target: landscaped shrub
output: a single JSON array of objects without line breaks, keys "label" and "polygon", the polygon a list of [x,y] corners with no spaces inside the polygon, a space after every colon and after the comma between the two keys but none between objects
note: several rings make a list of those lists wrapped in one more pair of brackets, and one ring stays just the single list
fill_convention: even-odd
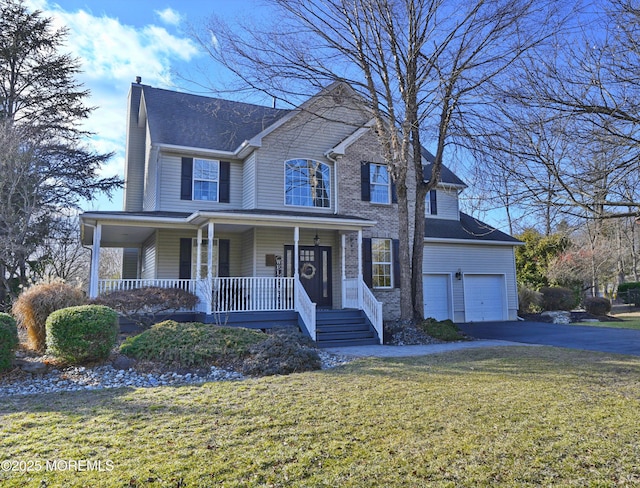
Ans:
[{"label": "landscaped shrub", "polygon": [[608,314],[611,310],[611,303],[608,298],[602,297],[588,297],[584,299],[583,305],[584,305],[586,311],[594,315],[599,316],[603,316]]},{"label": "landscaped shrub", "polygon": [[54,282],[33,285],[19,295],[12,308],[12,313],[16,317],[18,325],[26,329],[30,348],[44,353],[46,345],[46,319],[54,311],[69,307],[81,305],[86,303],[85,295],[79,288],[60,282]]},{"label": "landscaped shrub", "polygon": [[298,372],[317,370],[321,368],[321,362],[320,357],[311,340],[302,335],[296,328],[273,329],[266,340],[249,348],[249,356],[245,359],[242,369],[243,374],[258,376],[264,376],[288,374]]},{"label": "landscaped shrub", "polygon": [[193,309],[199,301],[198,297],[188,291],[178,288],[145,287],[131,290],[111,292],[95,299],[92,303],[108,306],[134,322],[144,327],[149,327],[157,322],[156,318],[159,314],[172,313],[182,309]]},{"label": "landscaped shrub", "polygon": [[523,314],[530,313],[536,313],[540,311],[542,303],[543,297],[541,293],[525,286],[518,285],[519,312]]},{"label": "landscaped shrub", "polygon": [[108,307],[97,305],[84,305],[58,310],[51,313],[47,320],[46,327],[46,341],[48,353],[72,363],[79,363],[92,360],[100,360],[108,357],[115,344],[118,332],[118,317],[116,312]]},{"label": "landscaped shrub", "polygon": [[574,308],[577,304],[577,300],[573,291],[569,289],[561,287],[543,287],[540,291],[543,297],[542,302],[542,306],[545,311],[556,311],[560,310],[564,311],[568,311]]},{"label": "landscaped shrub", "polygon": [[438,321],[433,318],[428,318],[418,324],[418,328],[433,338],[445,341],[456,341],[465,340],[466,338],[455,323],[450,320]]},{"label": "landscaped shrub", "polygon": [[263,332],[237,327],[222,327],[211,324],[193,323],[179,323],[172,320],[168,320],[157,324],[137,336],[126,339],[120,347],[120,353],[138,359],[159,361],[169,365],[185,367],[203,367],[213,365],[224,365],[229,362],[237,361],[247,354],[249,347],[264,340],[266,336]]},{"label": "landscaped shrub", "polygon": [[18,338],[16,321],[14,319],[11,315],[4,313],[0,313],[0,371],[5,370],[10,368],[14,352],[18,344]]}]

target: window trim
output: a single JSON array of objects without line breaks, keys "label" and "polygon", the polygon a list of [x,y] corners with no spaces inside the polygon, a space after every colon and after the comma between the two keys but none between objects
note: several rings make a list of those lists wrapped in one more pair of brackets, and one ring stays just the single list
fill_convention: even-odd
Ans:
[{"label": "window trim", "polygon": [[[390,238],[371,238],[371,272],[372,288],[377,289],[384,289],[386,290],[394,288],[394,251],[393,240]],[[376,278],[375,269],[376,265],[389,266],[389,286],[380,286],[375,284]],[[375,245],[376,241],[384,241],[388,243],[389,261],[375,261]]]},{"label": "window trim", "polygon": [[[389,205],[392,203],[391,188],[392,184],[387,164],[379,163],[369,162],[369,187],[370,203],[380,205]],[[372,181],[375,173],[374,167],[379,167],[384,169],[386,173],[387,181],[386,183],[375,183]],[[386,186],[386,201],[375,201],[373,196],[375,193],[374,188],[377,186],[381,187]]]},{"label": "window trim", "polygon": [[[308,158],[295,158],[284,161],[284,188],[283,195],[284,205],[287,206],[312,209],[332,209],[331,192],[331,185],[332,169],[330,165],[322,161]],[[287,174],[290,163],[299,161],[308,162],[310,161],[318,164],[320,168],[326,167],[328,171],[328,175],[324,182],[324,189],[327,195],[326,198],[327,206],[321,206],[290,203],[287,202],[288,195],[287,190]],[[311,189],[311,187],[308,181],[308,174],[307,176],[307,184]],[[312,196],[310,201],[314,201],[313,196]],[[291,198],[293,201],[293,196]]]},{"label": "window trim", "polygon": [[[192,162],[193,166],[192,171],[192,201],[220,202],[221,169],[220,160],[209,159],[205,158],[196,158],[194,157]],[[215,163],[217,167],[217,178],[216,180],[204,178],[196,178],[196,161],[201,161],[211,163]],[[216,192],[215,199],[206,199],[196,198],[196,181],[205,182],[216,182]]]}]

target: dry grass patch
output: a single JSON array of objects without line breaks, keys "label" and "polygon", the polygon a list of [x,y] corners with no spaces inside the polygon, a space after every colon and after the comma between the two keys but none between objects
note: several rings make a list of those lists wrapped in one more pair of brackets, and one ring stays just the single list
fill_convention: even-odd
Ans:
[{"label": "dry grass patch", "polygon": [[65,487],[158,486],[291,486],[298,487],[321,486],[633,486],[640,483],[640,438],[636,421],[640,402],[640,359],[630,357],[548,348],[513,347],[461,351],[417,358],[361,360],[334,370],[199,386],[41,395],[23,398],[11,397],[0,407],[2,419],[0,442],[6,459],[71,459],[112,460],[114,470],[107,472],[78,472],[0,473],[1,486]]}]

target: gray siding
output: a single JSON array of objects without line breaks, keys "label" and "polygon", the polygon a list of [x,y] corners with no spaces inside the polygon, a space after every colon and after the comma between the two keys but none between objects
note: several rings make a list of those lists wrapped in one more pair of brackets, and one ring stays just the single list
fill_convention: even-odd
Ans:
[{"label": "gray siding", "polygon": [[254,251],[255,247],[254,243],[255,229],[249,229],[241,235],[242,243],[241,251],[242,255],[242,262],[240,275],[244,277],[250,277],[254,276],[255,258]]},{"label": "gray siding", "polygon": [[[243,175],[241,162],[236,160],[230,160],[230,203],[189,200],[180,200],[181,167],[181,155],[161,153],[160,160],[161,171],[160,176],[160,186],[158,194],[158,205],[156,210],[171,211],[185,211],[237,209],[242,208],[242,183]],[[219,159],[208,156],[200,156],[206,159]]]},{"label": "gray siding", "polygon": [[122,273],[122,279],[138,279],[138,263],[139,249],[135,248],[123,248]]},{"label": "gray siding", "polygon": [[437,215],[428,215],[432,218],[436,218],[454,220],[459,220],[459,203],[457,190],[449,189],[437,188]]},{"label": "gray siding", "polygon": [[153,234],[143,243],[141,253],[142,260],[141,261],[141,279],[152,279],[156,278],[156,237],[158,230]]},{"label": "gray siding", "polygon": [[245,209],[252,209],[257,208],[256,195],[256,174],[257,170],[256,161],[256,153],[254,152],[244,161],[243,168],[243,192],[242,207]]},{"label": "gray siding", "polygon": [[148,148],[145,157],[146,161],[145,170],[144,204],[144,211],[151,211],[156,210],[157,202],[157,183],[159,174],[159,170],[157,162],[158,158],[158,151],[155,149]]},{"label": "gray siding", "polygon": [[[325,152],[335,146],[357,129],[357,125],[365,123],[367,118],[347,106],[322,107],[316,104],[310,110],[321,112],[322,117],[313,117],[308,113],[303,112],[277,129],[262,140],[262,146],[257,152],[257,204],[259,208],[319,212],[331,212],[335,206],[333,163],[324,156]],[[326,209],[285,205],[284,185],[285,161],[298,158],[315,160],[328,164],[331,169],[331,208]],[[354,125],[336,122],[336,120],[354,120]]]},{"label": "gray siding", "polygon": [[146,137],[146,123],[140,124],[138,118],[141,99],[141,87],[133,84],[129,96],[127,119],[127,132],[125,160],[124,210],[129,211],[140,211],[143,207],[144,181]]},{"label": "gray siding", "polygon": [[[515,320],[517,316],[517,291],[515,271],[514,248],[510,246],[451,244],[438,244],[430,243],[425,245],[423,265],[423,273],[450,273],[453,277],[458,270],[463,274],[502,274],[506,275],[507,304],[509,320]],[[452,281],[454,321],[459,322],[465,322],[464,305],[464,294],[463,279],[459,280],[454,277]]]}]

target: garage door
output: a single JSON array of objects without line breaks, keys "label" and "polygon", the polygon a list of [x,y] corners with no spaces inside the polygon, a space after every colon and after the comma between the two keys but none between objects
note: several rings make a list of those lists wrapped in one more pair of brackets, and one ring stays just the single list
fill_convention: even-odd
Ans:
[{"label": "garage door", "polygon": [[451,319],[450,306],[451,308],[451,296],[450,275],[442,274],[438,275],[434,274],[432,275],[423,275],[424,314],[425,318],[433,317],[437,320]]},{"label": "garage door", "polygon": [[506,316],[505,289],[505,277],[502,275],[464,275],[464,282],[465,304],[465,316],[467,322],[496,321],[505,320]]}]

